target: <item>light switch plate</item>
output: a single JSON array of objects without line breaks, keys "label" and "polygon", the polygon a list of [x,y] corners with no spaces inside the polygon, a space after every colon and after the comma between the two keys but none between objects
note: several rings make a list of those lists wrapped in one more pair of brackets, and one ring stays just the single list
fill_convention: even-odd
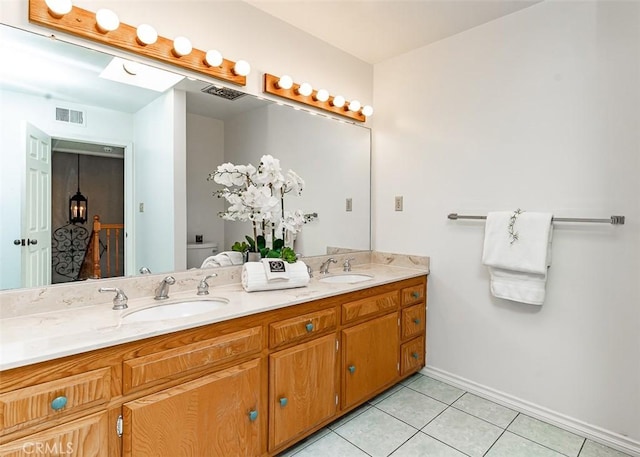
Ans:
[{"label": "light switch plate", "polygon": [[352,210],[352,198],[346,198],[346,210],[347,212],[351,212]]},{"label": "light switch plate", "polygon": [[401,196],[396,196],[395,199],[395,211],[403,211],[403,197]]}]

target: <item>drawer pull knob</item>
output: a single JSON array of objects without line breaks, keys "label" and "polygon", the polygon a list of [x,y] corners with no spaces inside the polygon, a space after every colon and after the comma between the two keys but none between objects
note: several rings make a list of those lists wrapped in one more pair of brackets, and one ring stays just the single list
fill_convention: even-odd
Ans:
[{"label": "drawer pull knob", "polygon": [[414,318],[413,321],[416,325],[420,324],[420,319],[418,318]]},{"label": "drawer pull knob", "polygon": [[416,299],[420,297],[420,293],[418,291],[414,291],[413,293],[412,291],[412,297]]},{"label": "drawer pull knob", "polygon": [[309,323],[305,325],[307,332],[312,332],[314,329],[314,327],[313,323]]},{"label": "drawer pull knob", "polygon": [[285,407],[287,405],[288,401],[289,400],[285,397],[283,397],[279,399],[279,402],[281,407]]},{"label": "drawer pull knob", "polygon": [[350,365],[348,368],[348,370],[352,375],[355,372],[356,368],[354,365]]},{"label": "drawer pull knob", "polygon": [[249,413],[249,420],[253,422],[254,421],[256,420],[258,416],[258,412],[255,410],[251,410]]},{"label": "drawer pull knob", "polygon": [[51,404],[51,408],[55,411],[56,411],[60,410],[66,406],[67,402],[67,397],[65,396],[59,396],[52,400]]},{"label": "drawer pull knob", "polygon": [[419,354],[417,352],[413,352],[412,355],[413,358],[417,360],[419,358]]}]

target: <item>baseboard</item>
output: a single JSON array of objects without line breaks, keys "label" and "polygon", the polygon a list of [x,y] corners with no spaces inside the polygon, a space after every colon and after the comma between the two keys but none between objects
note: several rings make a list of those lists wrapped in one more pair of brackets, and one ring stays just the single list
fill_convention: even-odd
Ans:
[{"label": "baseboard", "polygon": [[636,457],[640,457],[640,442],[581,421],[496,390],[434,367],[427,366],[420,371],[423,374],[450,384],[509,408],[514,409],[535,418],[557,426],[591,440]]}]

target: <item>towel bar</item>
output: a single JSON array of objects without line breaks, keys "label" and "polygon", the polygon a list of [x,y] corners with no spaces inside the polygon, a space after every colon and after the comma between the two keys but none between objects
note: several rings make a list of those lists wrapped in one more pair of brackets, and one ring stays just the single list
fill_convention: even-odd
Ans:
[{"label": "towel bar", "polygon": [[[601,223],[608,223],[614,225],[625,225],[625,216],[613,215],[609,219],[585,218],[561,218],[553,217],[552,221],[557,222],[578,222]],[[456,213],[450,213],[447,217],[451,220],[464,219],[468,219],[485,220],[487,216],[482,216],[460,215]]]}]

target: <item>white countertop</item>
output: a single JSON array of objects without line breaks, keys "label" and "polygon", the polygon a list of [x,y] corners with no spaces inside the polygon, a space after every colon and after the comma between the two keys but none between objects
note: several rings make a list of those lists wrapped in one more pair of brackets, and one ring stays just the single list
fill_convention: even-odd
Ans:
[{"label": "white countertop", "polygon": [[[352,273],[362,273],[372,275],[372,280],[353,284],[327,284],[319,281],[321,275],[316,274],[307,286],[300,288],[246,293],[239,283],[209,287],[209,298],[218,297],[228,299],[229,303],[215,310],[187,317],[147,322],[128,322],[121,317],[134,310],[166,303],[155,301],[152,297],[129,300],[128,310],[112,311],[111,294],[105,294],[103,303],[11,317],[0,319],[0,371],[111,346],[267,311],[414,277],[424,276],[429,270],[377,264],[354,266]],[[167,303],[200,299],[194,288],[188,290],[171,293]]]}]

